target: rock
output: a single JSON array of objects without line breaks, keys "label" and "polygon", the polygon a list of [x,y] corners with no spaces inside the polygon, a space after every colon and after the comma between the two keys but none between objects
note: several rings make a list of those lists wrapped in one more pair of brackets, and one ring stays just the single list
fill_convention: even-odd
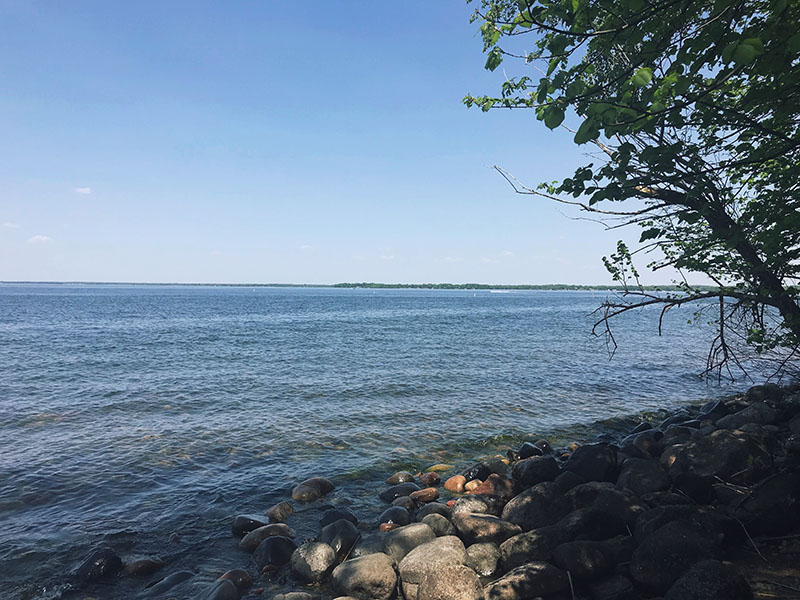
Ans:
[{"label": "rock", "polygon": [[199,596],[199,600],[239,600],[240,595],[235,585],[232,581],[225,579],[218,579]]},{"label": "rock", "polygon": [[577,486],[587,482],[583,478],[576,474],[568,471],[563,471],[555,478],[554,482],[557,488],[561,493],[565,493]]},{"label": "rock", "polygon": [[450,470],[454,467],[452,465],[440,463],[438,463],[431,466],[426,469],[427,472],[441,472]]},{"label": "rock", "polygon": [[627,532],[626,523],[620,517],[597,508],[589,507],[573,511],[556,524],[568,533],[574,539],[605,540]]},{"label": "rock", "polygon": [[290,538],[282,536],[271,536],[262,541],[253,553],[253,560],[260,570],[264,571],[275,570],[288,562],[297,546]]},{"label": "rock", "polygon": [[427,573],[449,565],[462,565],[466,563],[467,556],[464,544],[457,536],[444,536],[421,544],[410,551],[398,564],[398,571],[403,582],[419,584]]},{"label": "rock", "polygon": [[502,500],[507,501],[515,495],[515,486],[513,482],[503,475],[491,474],[484,482],[469,491],[470,494],[476,494],[481,495],[483,494],[497,496]]},{"label": "rock", "polygon": [[432,487],[440,484],[441,478],[439,474],[435,472],[428,472],[420,475],[419,479],[421,484],[427,487]]},{"label": "rock", "polygon": [[483,600],[483,590],[477,575],[474,571],[464,565],[448,565],[434,571],[428,572],[419,585],[417,596],[417,600]]},{"label": "rock", "polygon": [[666,505],[693,504],[693,501],[684,495],[671,492],[655,492],[641,496],[641,501],[646,505],[652,508]]},{"label": "rock", "polygon": [[741,531],[741,526],[731,519],[714,511],[692,505],[666,505],[647,510],[638,517],[634,527],[635,538],[640,541],[646,538],[667,524],[677,521],[682,522],[684,527],[696,532],[715,546],[728,542],[737,541],[741,538],[736,535]]},{"label": "rock", "polygon": [[408,510],[399,506],[393,506],[383,511],[379,517],[379,523],[394,523],[400,526],[406,525],[410,523],[410,515]]},{"label": "rock", "polygon": [[673,584],[665,595],[665,600],[751,600],[753,596],[750,586],[744,578],[733,566],[714,560],[704,560],[694,565]]},{"label": "rock", "polygon": [[545,439],[542,439],[537,441],[534,445],[539,448],[544,455],[551,454],[553,453],[553,448],[549,441]]},{"label": "rock", "polygon": [[293,507],[290,502],[284,501],[273,506],[266,511],[266,515],[268,516],[270,523],[284,523],[293,512]]},{"label": "rock", "polygon": [[658,428],[663,430],[670,426],[670,425],[683,423],[692,419],[692,416],[687,409],[681,408],[676,411],[670,416],[665,419],[659,424]]},{"label": "rock", "polygon": [[415,521],[420,522],[429,514],[439,514],[449,519],[452,513],[451,508],[444,504],[436,502],[428,503],[419,508],[413,515]]},{"label": "rock", "polygon": [[537,456],[542,456],[543,453],[541,449],[530,442],[523,443],[518,452],[519,459],[522,460],[532,457]]},{"label": "rock", "polygon": [[484,596],[486,600],[519,600],[523,598],[533,598],[562,592],[569,589],[569,580],[566,572],[545,562],[529,562],[511,571],[501,578],[484,588]]},{"label": "rock", "polygon": [[392,522],[387,522],[385,523],[381,523],[379,526],[379,532],[387,532],[392,531],[400,527],[401,526]]},{"label": "rock", "polygon": [[320,498],[334,489],[334,484],[328,479],[321,477],[314,477],[304,481],[292,490],[292,498],[296,501],[306,503],[311,502]]},{"label": "rock", "polygon": [[630,525],[634,523],[638,515],[646,509],[630,491],[617,489],[612,484],[605,482],[589,482],[575,487],[564,495],[564,500],[568,502],[572,509],[593,508],[604,512],[618,520]]},{"label": "rock", "polygon": [[715,422],[720,418],[730,414],[730,410],[723,400],[715,400],[707,403],[701,408],[698,416],[702,419],[709,419]]},{"label": "rock", "polygon": [[476,513],[453,513],[452,522],[461,538],[468,545],[484,542],[491,542],[498,545],[510,538],[522,532],[521,526],[503,520],[491,515]]},{"label": "rock", "polygon": [[466,549],[467,559],[465,563],[481,577],[489,577],[495,574],[497,571],[500,555],[498,546],[493,543],[478,543],[470,545]]},{"label": "rock", "polygon": [[236,587],[240,595],[252,586],[252,578],[248,572],[242,569],[233,569],[235,570],[230,570],[224,573],[219,579],[223,579],[230,580]]},{"label": "rock", "polygon": [[623,575],[617,574],[589,584],[589,590],[592,600],[633,600],[639,596],[635,594],[632,582]]},{"label": "rock", "polygon": [[167,592],[185,581],[192,578],[194,573],[187,571],[178,571],[167,576],[157,581],[147,585],[145,589],[144,595],[148,597],[160,597]]},{"label": "rock", "polygon": [[294,551],[290,560],[290,570],[299,579],[311,583],[318,583],[327,578],[337,562],[337,555],[333,548],[326,543],[311,541],[303,544]]},{"label": "rock", "polygon": [[340,519],[322,528],[317,537],[317,541],[329,545],[335,552],[337,560],[339,563],[347,557],[360,536],[358,529],[352,522],[346,519]]},{"label": "rock", "polygon": [[351,553],[351,559],[377,553],[383,553],[383,538],[385,537],[385,533],[380,532],[363,536],[357,541]]},{"label": "rock", "polygon": [[353,511],[347,508],[332,508],[324,512],[320,520],[320,526],[324,527],[340,519],[345,519],[357,525],[359,521],[357,517],[353,512]]},{"label": "rock", "polygon": [[318,600],[318,597],[312,595],[306,592],[298,591],[294,591],[283,594],[279,594],[272,597],[272,600]]},{"label": "rock", "polygon": [[484,483],[479,479],[474,479],[467,482],[464,487],[464,490],[468,493],[480,487]]},{"label": "rock", "polygon": [[617,481],[617,487],[628,489],[638,496],[653,492],[663,491],[668,489],[670,485],[670,480],[665,471],[655,461],[638,458],[630,458],[623,463],[621,471]]},{"label": "rock", "polygon": [[559,545],[553,552],[553,563],[560,568],[570,572],[577,579],[589,580],[599,578],[610,573],[616,565],[609,554],[605,550],[603,542],[583,541],[575,541]]},{"label": "rock", "polygon": [[251,531],[244,536],[239,543],[239,547],[249,552],[253,552],[265,538],[275,536],[281,536],[289,538],[293,538],[297,536],[294,530],[283,523],[272,523],[258,528]]},{"label": "rock", "polygon": [[385,483],[391,486],[397,485],[403,483],[414,482],[415,479],[413,474],[407,471],[399,471],[394,474],[385,480]]},{"label": "rock", "polygon": [[512,467],[512,478],[522,486],[527,488],[542,482],[547,482],[552,481],[560,474],[560,469],[555,459],[551,456],[535,456],[515,462]]},{"label": "rock", "polygon": [[636,434],[653,429],[653,427],[650,423],[646,421],[642,421],[635,427],[631,430],[630,434]]},{"label": "rock", "polygon": [[438,499],[439,495],[438,490],[432,487],[428,487],[423,489],[411,492],[409,497],[416,502],[421,503],[425,503],[432,502]]},{"label": "rock", "polygon": [[720,428],[727,429],[738,429],[749,423],[754,423],[762,425],[769,425],[777,422],[780,413],[763,402],[755,402],[748,407],[733,414],[722,417],[716,421],[716,425]]},{"label": "rock", "polygon": [[432,529],[428,525],[421,523],[414,523],[387,533],[383,540],[383,547],[386,554],[399,563],[411,550],[422,544],[437,538]]},{"label": "rock", "polygon": [[504,504],[499,497],[490,495],[468,495],[460,498],[455,502],[452,508],[452,515],[459,513],[474,513],[491,514],[496,516],[500,514]]},{"label": "rock", "polygon": [[648,430],[637,434],[633,434],[626,437],[621,441],[620,446],[621,452],[631,457],[644,458],[654,458],[659,456],[663,447],[662,441],[665,434],[658,430]]},{"label": "rock", "polygon": [[412,499],[408,496],[401,496],[392,501],[392,507],[400,507],[405,509],[410,513],[414,511],[417,507],[417,503]]},{"label": "rock", "polygon": [[528,489],[511,499],[504,507],[501,514],[502,519],[520,526],[523,531],[527,531],[554,524],[569,513],[569,506],[561,499],[561,490],[555,483],[545,482],[536,485]]},{"label": "rock", "polygon": [[800,475],[793,473],[779,473],[774,476],[768,478],[751,489],[740,499],[734,505],[733,516],[741,520],[751,535],[778,535],[794,529],[800,521]]},{"label": "rock", "polygon": [[385,502],[390,503],[398,497],[406,496],[410,496],[411,493],[421,489],[416,483],[410,482],[403,483],[392,486],[380,493],[379,496]]},{"label": "rock", "polygon": [[615,447],[604,443],[583,445],[574,451],[564,466],[564,470],[575,473],[587,481],[600,481],[615,482],[618,474],[617,452]]},{"label": "rock", "polygon": [[388,600],[393,597],[397,583],[397,576],[392,559],[385,554],[378,553],[347,560],[335,568],[332,575],[332,585],[339,593],[361,600]]},{"label": "rock", "polygon": [[629,567],[630,574],[635,583],[652,592],[663,593],[693,564],[702,558],[709,556],[714,551],[714,544],[680,521],[673,521],[660,528],[645,538],[633,553]]},{"label": "rock", "polygon": [[572,537],[567,530],[557,526],[549,526],[520,534],[509,539],[499,546],[499,558],[501,567],[505,571],[518,567],[530,561],[550,561],[555,548],[566,542],[571,541]]},{"label": "rock", "polygon": [[445,517],[439,514],[429,514],[423,518],[421,522],[431,527],[437,537],[455,535],[456,530],[453,524]]},{"label": "rock", "polygon": [[125,574],[131,576],[141,576],[150,575],[156,572],[165,566],[166,563],[157,559],[141,559],[128,564],[125,564],[124,569]]},{"label": "rock", "polygon": [[74,579],[78,585],[83,585],[101,579],[116,576],[123,568],[123,564],[121,559],[114,550],[108,547],[101,547],[96,549],[79,565],[74,574]]},{"label": "rock", "polygon": [[443,487],[447,490],[454,493],[461,493],[464,491],[464,487],[466,483],[466,478],[462,475],[456,475],[449,478],[444,482]]},{"label": "rock", "polygon": [[749,401],[758,401],[762,402],[766,400],[771,401],[780,401],[785,393],[782,387],[773,383],[768,383],[766,384],[753,386],[747,391],[746,396]]},{"label": "rock", "polygon": [[261,519],[243,515],[235,517],[232,527],[233,536],[240,537],[252,531],[269,524]]},{"label": "rock", "polygon": [[469,481],[476,479],[483,481],[489,477],[492,473],[505,474],[507,470],[507,465],[500,459],[490,459],[473,465],[462,472],[462,475]]},{"label": "rock", "polygon": [[764,455],[764,451],[753,444],[749,437],[742,433],[725,430],[718,430],[707,436],[667,448],[661,456],[661,464],[666,468],[669,475],[673,480],[680,475],[688,473],[700,477],[706,476],[726,478],[747,468],[755,459]]}]

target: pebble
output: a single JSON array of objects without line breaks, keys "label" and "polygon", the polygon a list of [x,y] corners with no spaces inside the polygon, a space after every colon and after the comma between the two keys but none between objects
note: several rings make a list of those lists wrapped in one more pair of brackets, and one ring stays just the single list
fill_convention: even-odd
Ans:
[{"label": "pebble", "polygon": [[447,490],[454,493],[463,493],[466,482],[466,478],[462,475],[456,475],[447,479],[444,483],[443,487]]},{"label": "pebble", "polygon": [[467,482],[464,486],[464,490],[468,492],[474,490],[479,487],[483,484],[483,481],[482,481],[478,479],[474,479],[472,480]]},{"label": "pebble", "polygon": [[428,472],[420,475],[419,479],[421,484],[427,487],[437,486],[441,482],[441,478],[439,474],[435,472]]},{"label": "pebble", "polygon": [[432,487],[431,487],[415,491],[411,493],[409,497],[416,502],[423,503],[432,502],[438,499],[439,493],[437,489]]}]

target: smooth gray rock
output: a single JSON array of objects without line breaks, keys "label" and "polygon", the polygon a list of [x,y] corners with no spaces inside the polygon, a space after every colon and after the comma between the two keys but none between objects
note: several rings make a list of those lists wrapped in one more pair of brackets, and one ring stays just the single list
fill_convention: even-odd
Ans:
[{"label": "smooth gray rock", "polygon": [[384,548],[383,543],[386,533],[384,532],[375,532],[361,537],[356,543],[350,555],[351,558],[356,558],[377,553],[383,553]]},{"label": "smooth gray rock", "polygon": [[216,581],[199,596],[199,600],[239,600],[240,595],[236,586],[232,581],[224,579],[220,579]]},{"label": "smooth gray rock", "polygon": [[455,526],[445,517],[439,514],[429,514],[422,519],[421,522],[431,527],[431,528],[437,536],[442,536],[455,535],[456,531]]},{"label": "smooth gray rock", "polygon": [[571,573],[574,578],[586,580],[597,579],[610,573],[616,565],[611,555],[605,551],[605,547],[601,542],[585,541],[581,540],[563,544],[555,548],[553,555],[553,563],[560,568]]},{"label": "smooth gray rock", "polygon": [[738,429],[748,423],[754,423],[762,425],[770,425],[778,421],[779,416],[779,412],[763,402],[755,402],[748,407],[733,414],[722,417],[715,422],[717,426],[724,429]]},{"label": "smooth gray rock", "polygon": [[502,510],[502,503],[498,497],[480,494],[466,495],[458,498],[452,508],[451,516],[460,513],[476,513],[489,514],[499,516]]},{"label": "smooth gray rock", "polygon": [[289,562],[293,552],[296,548],[296,544],[289,538],[282,536],[271,536],[262,541],[253,553],[253,560],[260,570],[274,570]]},{"label": "smooth gray rock", "polygon": [[484,595],[486,600],[518,600],[526,598],[534,598],[559,593],[569,589],[569,580],[566,572],[545,562],[529,562],[511,571],[499,579],[484,588]]},{"label": "smooth gray rock", "polygon": [[420,584],[423,578],[427,573],[448,565],[465,565],[467,558],[466,550],[461,540],[455,536],[444,536],[422,544],[413,549],[400,561],[398,568],[401,579],[408,583]]},{"label": "smooth gray rock", "polygon": [[335,568],[332,575],[332,584],[335,590],[341,594],[362,600],[388,600],[394,596],[397,583],[397,576],[392,559],[385,554],[379,553],[347,560]]},{"label": "smooth gray rock", "polygon": [[668,490],[670,484],[670,480],[665,470],[656,462],[651,460],[636,458],[630,458],[623,463],[621,471],[617,481],[617,486],[621,488],[627,489],[639,496],[649,493]]},{"label": "smooth gray rock", "polygon": [[360,536],[360,533],[355,525],[350,521],[346,519],[340,519],[322,528],[317,537],[317,541],[327,544],[332,547],[336,554],[337,561],[340,562],[346,558],[350,553]]},{"label": "smooth gray rock", "polygon": [[532,457],[517,461],[511,466],[512,478],[522,486],[526,488],[547,481],[552,481],[560,474],[560,469],[555,459],[551,456],[532,456]]},{"label": "smooth gray rock", "polygon": [[334,489],[334,484],[328,479],[321,477],[313,477],[302,482],[292,490],[292,498],[296,501],[306,503],[311,502],[320,498]]},{"label": "smooth gray rock", "polygon": [[326,579],[337,562],[336,552],[330,545],[321,542],[309,541],[298,547],[293,553],[290,560],[290,570],[299,579],[311,583],[317,583]]},{"label": "smooth gray rock", "polygon": [[564,470],[574,472],[587,481],[600,481],[615,482],[618,474],[617,452],[615,447],[604,443],[582,445],[574,451],[564,466]]},{"label": "smooth gray rock", "polygon": [[483,600],[482,586],[476,573],[468,567],[461,565],[445,565],[436,570],[427,572],[419,585],[416,600]]},{"label": "smooth gray rock", "polygon": [[465,544],[469,545],[484,542],[491,542],[499,545],[508,539],[522,532],[521,526],[503,520],[491,515],[476,513],[455,513],[452,518],[452,522]]},{"label": "smooth gray rock", "polygon": [[518,567],[530,561],[550,561],[556,547],[573,539],[568,531],[558,526],[549,526],[520,534],[509,539],[499,546],[500,562],[501,567],[505,571]]},{"label": "smooth gray rock", "polygon": [[510,500],[505,506],[501,514],[502,519],[520,526],[524,532],[554,524],[569,513],[571,507],[563,500],[561,488],[557,484],[549,482],[545,482],[536,485],[524,491]]},{"label": "smooth gray rock", "polygon": [[383,543],[384,552],[398,563],[413,549],[422,544],[437,538],[432,529],[428,525],[421,523],[414,523],[388,532],[384,538]]},{"label": "smooth gray rock", "polygon": [[489,577],[493,575],[497,572],[500,555],[498,546],[493,543],[478,543],[466,547],[467,559],[466,564],[481,577]]}]

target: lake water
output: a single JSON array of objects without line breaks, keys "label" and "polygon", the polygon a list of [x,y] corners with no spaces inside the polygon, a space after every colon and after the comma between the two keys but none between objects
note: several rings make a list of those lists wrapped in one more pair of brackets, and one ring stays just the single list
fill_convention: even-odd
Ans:
[{"label": "lake water", "polygon": [[[258,513],[289,496],[292,485],[309,476],[326,475],[338,484],[329,502],[349,505],[363,519],[375,518],[381,507],[375,496],[377,483],[399,468],[420,469],[439,461],[458,465],[544,435],[564,442],[597,432],[596,421],[721,396],[747,387],[741,382],[718,388],[699,380],[711,334],[707,327],[686,324],[692,310],[676,309],[667,316],[664,337],[658,337],[654,312],[625,315],[614,332],[621,347],[610,361],[603,338],[591,337],[592,312],[608,294],[578,291],[521,291],[517,292],[170,286],[0,285],[0,595],[4,598],[57,598],[70,571],[95,545],[112,545],[125,559],[159,555],[170,563],[161,575],[184,568],[197,575],[175,598],[191,597],[226,569],[248,567],[249,556],[237,548],[229,530],[233,515]],[[126,580],[89,590],[95,598],[135,597],[147,580]],[[302,535],[312,536],[319,505],[301,507],[290,522]]]}]

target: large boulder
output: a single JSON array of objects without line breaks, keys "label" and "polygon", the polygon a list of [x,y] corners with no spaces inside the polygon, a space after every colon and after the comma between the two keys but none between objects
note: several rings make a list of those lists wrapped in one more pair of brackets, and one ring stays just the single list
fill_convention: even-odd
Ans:
[{"label": "large boulder", "polygon": [[375,532],[361,537],[356,543],[350,555],[353,558],[364,556],[377,553],[383,553],[384,549],[383,541],[387,534],[384,532]]},{"label": "large boulder", "polygon": [[393,560],[385,554],[377,553],[345,561],[334,569],[332,575],[332,585],[340,594],[363,600],[388,600],[394,596],[397,585],[397,577]]},{"label": "large boulder", "polygon": [[417,600],[483,600],[483,590],[477,574],[468,567],[461,565],[447,565],[436,570],[428,571],[418,586]]},{"label": "large boulder", "polygon": [[481,577],[489,577],[495,574],[497,571],[500,555],[498,546],[493,543],[478,543],[468,546],[466,549],[467,557],[466,564]]},{"label": "large boulder", "polygon": [[393,523],[402,526],[410,524],[411,518],[409,512],[407,509],[400,506],[391,506],[382,512],[378,520],[379,524],[388,523]]},{"label": "large boulder", "polygon": [[379,496],[384,502],[391,503],[398,497],[409,496],[414,492],[421,490],[420,486],[413,482],[407,482],[394,485],[381,492]]},{"label": "large boulder", "polygon": [[508,539],[522,532],[520,526],[503,520],[491,515],[476,513],[455,513],[452,518],[452,522],[461,538],[467,545],[484,542],[491,542],[499,545]]},{"label": "large boulder", "polygon": [[464,565],[467,560],[467,553],[464,545],[457,536],[443,536],[422,544],[410,551],[400,562],[398,566],[400,576],[404,583],[420,584],[425,575],[431,571],[435,571],[445,566],[454,565]]},{"label": "large boulder", "polygon": [[447,536],[456,534],[456,530],[453,524],[445,517],[439,514],[429,514],[422,519],[421,522],[431,527],[431,528],[437,536]]},{"label": "large boulder", "polygon": [[596,579],[608,574],[613,570],[616,565],[613,555],[607,552],[606,546],[602,542],[588,541],[575,541],[560,545],[553,551],[553,563],[560,568],[571,573],[575,578],[587,580]]},{"label": "large boulder", "polygon": [[525,488],[547,481],[552,481],[559,475],[560,471],[558,464],[553,456],[534,456],[515,462],[512,466],[512,478]]},{"label": "large boulder", "polygon": [[564,469],[580,475],[585,481],[600,481],[615,482],[618,474],[617,450],[614,446],[603,443],[582,445],[574,451],[565,464]]},{"label": "large boulder", "polygon": [[295,531],[287,525],[283,523],[273,523],[258,528],[246,534],[239,543],[239,547],[249,552],[253,552],[264,539],[274,536],[282,536],[290,538],[296,537]]},{"label": "large boulder", "polygon": [[232,525],[232,532],[235,537],[240,537],[254,530],[269,524],[262,519],[246,515],[240,515],[234,518]]},{"label": "large boulder", "polygon": [[288,563],[297,545],[290,538],[282,536],[272,536],[263,540],[256,549],[253,554],[253,560],[260,570],[265,571],[275,570]]},{"label": "large boulder", "polygon": [[100,547],[95,550],[79,565],[74,574],[74,579],[78,585],[83,585],[101,579],[116,576],[123,568],[123,563],[121,559],[114,550],[108,547]]},{"label": "large boulder", "polygon": [[334,507],[325,511],[320,519],[320,526],[324,527],[340,519],[346,519],[357,525],[359,520],[353,511],[345,507]]},{"label": "large boulder", "polygon": [[383,540],[383,548],[385,553],[399,563],[409,552],[418,546],[436,538],[436,534],[428,525],[421,523],[413,523],[387,533]]},{"label": "large boulder", "polygon": [[523,598],[532,598],[554,594],[568,590],[570,585],[567,572],[545,562],[529,562],[511,571],[499,579],[484,588],[484,595],[486,600],[519,600]]},{"label": "large boulder", "polygon": [[505,502],[497,496],[485,494],[479,495],[468,495],[458,498],[452,507],[452,514],[463,513],[478,513],[489,514],[497,516],[501,514]]},{"label": "large boulder", "polygon": [[653,492],[663,491],[668,489],[670,485],[670,480],[664,469],[656,461],[639,458],[630,458],[623,463],[621,471],[617,481],[617,486],[621,488],[629,490],[638,496]]},{"label": "large boulder", "polygon": [[690,473],[696,477],[718,477],[724,479],[745,469],[766,453],[760,448],[744,433],[722,429],[691,441],[666,448],[661,457],[661,463],[673,480],[682,475]]},{"label": "large boulder", "polygon": [[219,579],[201,593],[198,598],[200,600],[239,600],[240,594],[236,586],[232,581],[224,579]]},{"label": "large boulder", "polygon": [[665,596],[665,600],[752,600],[753,596],[751,588],[745,579],[734,567],[715,560],[705,560],[695,564],[672,585]]},{"label": "large boulder", "polygon": [[328,479],[321,477],[313,477],[302,482],[292,490],[292,498],[296,501],[305,503],[314,501],[325,495],[334,489],[334,484]]},{"label": "large boulder", "polygon": [[290,561],[291,572],[299,579],[311,583],[317,583],[326,579],[337,562],[336,552],[330,545],[320,542],[310,541],[304,543],[293,552]]},{"label": "large boulder", "polygon": [[549,561],[556,547],[573,539],[569,531],[557,526],[549,526],[520,534],[509,539],[499,546],[499,558],[502,569],[506,571],[520,566],[530,561]]},{"label": "large boulder", "polygon": [[717,420],[716,424],[719,428],[728,429],[738,429],[749,423],[754,423],[762,425],[769,425],[777,422],[779,415],[778,411],[763,402],[754,402],[753,404],[733,414],[722,417]]},{"label": "large boulder", "polygon": [[360,534],[356,526],[350,521],[346,519],[340,519],[322,528],[317,537],[317,541],[324,543],[332,547],[336,554],[337,561],[340,562],[346,558],[350,553],[354,545],[359,538]]},{"label": "large boulder", "polygon": [[520,526],[523,531],[527,531],[554,524],[569,513],[570,508],[563,499],[561,489],[556,483],[546,482],[536,485],[524,491],[510,500],[505,506],[501,514],[502,519]]}]

